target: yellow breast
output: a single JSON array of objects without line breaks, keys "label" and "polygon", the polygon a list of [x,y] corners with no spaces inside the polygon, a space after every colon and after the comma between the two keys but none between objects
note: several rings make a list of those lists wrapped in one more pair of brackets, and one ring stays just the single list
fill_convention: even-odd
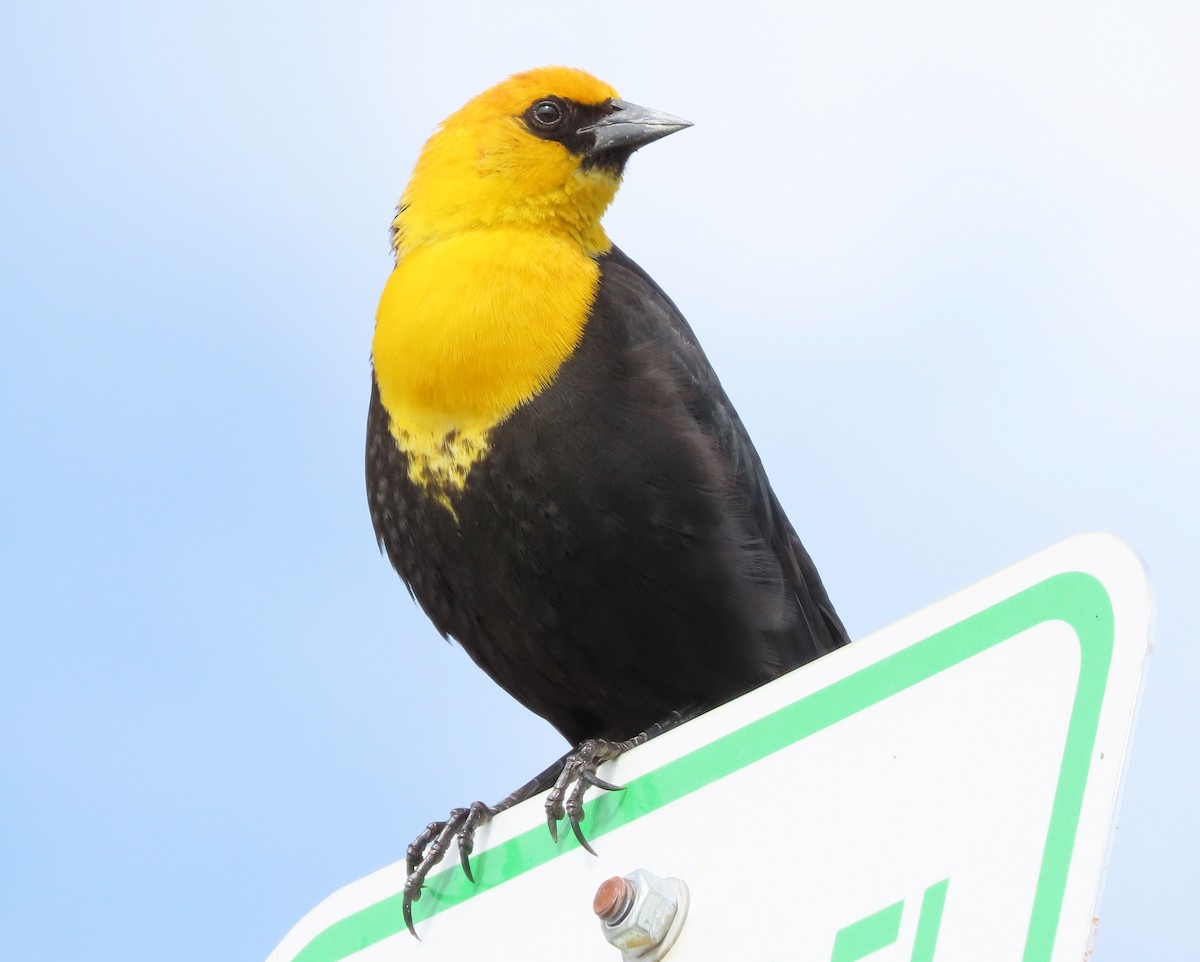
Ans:
[{"label": "yellow breast", "polygon": [[599,281],[599,267],[572,238],[520,229],[500,228],[465,232],[406,252],[389,278],[381,298],[373,344],[373,360],[381,401],[390,418],[390,432],[409,459],[409,479],[431,491],[448,509],[450,492],[462,489],[472,466],[487,453],[493,428],[548,385],[579,343]]}]

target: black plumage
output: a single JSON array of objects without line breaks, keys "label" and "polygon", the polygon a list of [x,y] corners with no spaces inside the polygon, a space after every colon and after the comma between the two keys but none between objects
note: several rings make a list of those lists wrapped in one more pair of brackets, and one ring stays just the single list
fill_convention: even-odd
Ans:
[{"label": "black plumage", "polygon": [[635,263],[615,248],[600,257],[601,282],[580,343],[548,386],[492,430],[488,453],[472,466],[462,489],[447,492],[453,511],[409,479],[407,458],[389,432],[388,418],[373,383],[368,422],[366,469],[371,518],[381,546],[439,632],[457,640],[477,664],[524,705],[548,720],[574,745],[586,738],[628,739],[677,711],[701,709],[720,703],[844,644],[848,638],[809,557],[771,489],[759,457],[690,328],[672,302]]}]

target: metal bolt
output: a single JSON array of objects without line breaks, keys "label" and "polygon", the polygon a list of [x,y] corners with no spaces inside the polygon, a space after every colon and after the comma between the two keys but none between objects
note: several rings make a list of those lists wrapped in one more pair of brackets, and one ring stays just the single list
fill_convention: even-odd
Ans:
[{"label": "metal bolt", "polygon": [[602,922],[613,925],[619,922],[627,915],[635,894],[634,885],[625,878],[617,876],[608,879],[599,886],[593,900],[593,910]]},{"label": "metal bolt", "polygon": [[638,869],[624,877],[612,877],[600,885],[593,900],[593,909],[599,920],[605,939],[621,950],[623,962],[655,962],[663,957],[675,942],[686,918],[689,899],[687,887],[681,880],[661,878],[644,869]]}]

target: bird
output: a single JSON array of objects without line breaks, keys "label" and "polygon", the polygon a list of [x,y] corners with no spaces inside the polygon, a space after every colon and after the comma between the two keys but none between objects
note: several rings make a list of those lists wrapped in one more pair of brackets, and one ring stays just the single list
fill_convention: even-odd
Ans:
[{"label": "bird", "polygon": [[[553,839],[564,816],[584,848],[582,799],[587,788],[620,789],[597,775],[597,766],[651,737],[849,642],[813,562],[776,497],[748,434],[681,311],[648,274],[609,240],[601,222],[635,150],[692,125],[685,120],[623,100],[610,85],[575,67],[543,67],[516,74],[474,97],[437,127],[421,151],[392,221],[393,268],[380,299],[373,339],[366,451],[367,497],[376,541],[441,636],[455,641],[497,684],[559,731],[573,748],[499,804],[474,803],[430,824],[407,849],[403,917],[413,936],[412,903],[454,839],[468,879],[475,830],[496,813],[548,789],[545,814]],[[720,271],[719,250],[691,254]]]}]

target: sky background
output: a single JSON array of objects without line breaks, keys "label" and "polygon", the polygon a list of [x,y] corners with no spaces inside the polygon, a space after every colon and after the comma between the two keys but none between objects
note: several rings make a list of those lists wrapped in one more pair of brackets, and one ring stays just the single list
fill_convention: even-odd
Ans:
[{"label": "sky background", "polygon": [[363,492],[362,451],[374,306],[390,266],[387,226],[418,149],[434,125],[473,94],[517,70],[552,62],[581,66],[611,81],[627,99],[689,118],[695,127],[637,154],[606,224],[612,237],[671,293],[700,336],[853,637],[885,625],[1070,534],[1102,528],[1126,538],[1145,558],[1158,598],[1157,642],[1130,766],[1094,960],[1175,958],[1193,941],[1200,847],[1194,600],[1200,535],[1200,11],[1193,1],[1126,3],[540,3],[80,3],[8,1],[0,12],[3,225],[0,241],[0,859],[5,957],[24,960],[262,960],[295,921],[335,888],[397,859],[422,825],[459,803],[501,797],[565,749],[548,725],[521,709],[433,631],[375,548]]}]

